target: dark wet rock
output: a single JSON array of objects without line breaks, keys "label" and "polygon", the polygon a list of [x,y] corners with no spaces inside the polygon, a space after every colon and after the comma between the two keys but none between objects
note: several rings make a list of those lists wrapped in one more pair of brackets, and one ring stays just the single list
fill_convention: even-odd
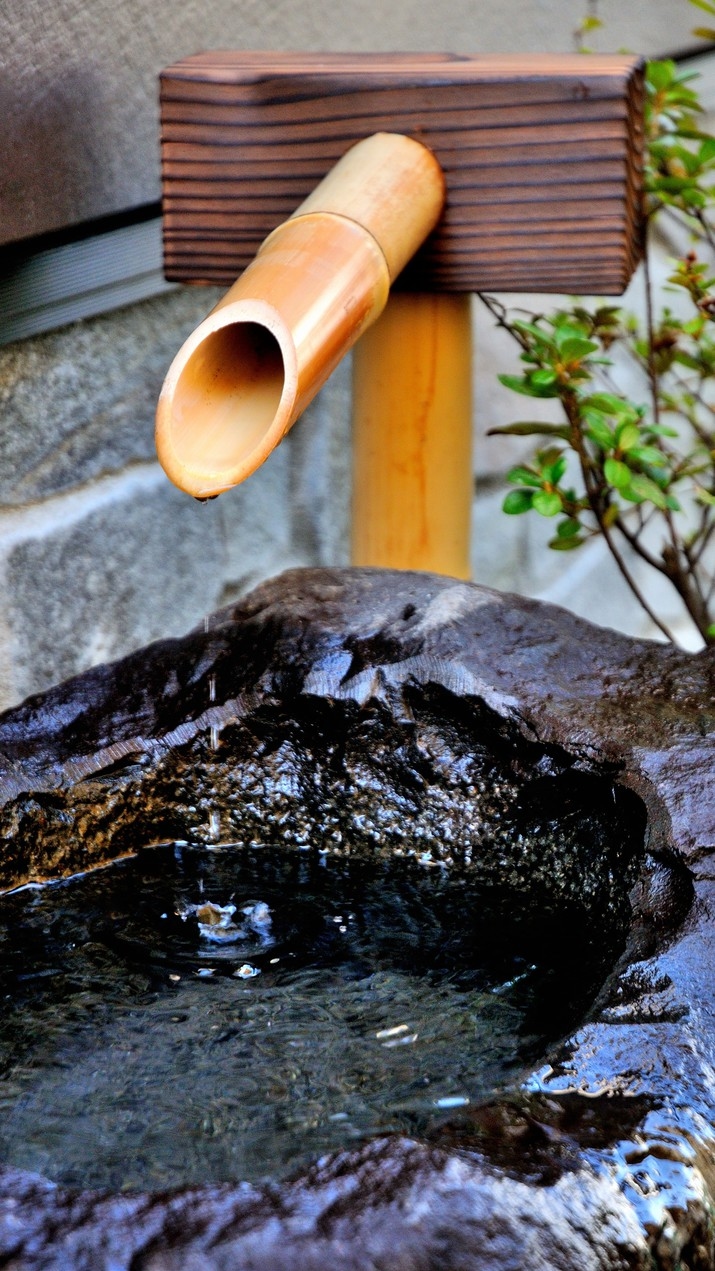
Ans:
[{"label": "dark wet rock", "polygon": [[451,1116],[427,1142],[391,1136],[330,1157],[294,1181],[260,1188],[238,1183],[146,1197],[71,1193],[18,1171],[0,1171],[0,1265],[15,1268],[326,1268],[486,1271],[715,1268],[715,941],[714,654],[690,654],[598,629],[560,610],[435,576],[365,570],[296,571],[268,583],[182,640],[165,641],[64,684],[0,717],[0,823],[4,837],[2,885],[84,869],[161,839],[211,840],[210,810],[221,806],[221,836],[259,843],[281,839],[289,851],[309,842],[337,852],[392,854],[415,850],[499,885],[517,903],[539,908],[554,923],[588,917],[620,956],[584,1023],[512,1097]]}]

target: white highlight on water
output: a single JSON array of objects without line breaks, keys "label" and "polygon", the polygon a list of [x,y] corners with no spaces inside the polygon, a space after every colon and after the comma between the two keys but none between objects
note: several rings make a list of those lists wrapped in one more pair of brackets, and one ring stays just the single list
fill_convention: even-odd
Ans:
[{"label": "white highlight on water", "polygon": [[260,974],[260,970],[247,963],[243,963],[234,973],[234,978],[247,979],[256,977]]}]

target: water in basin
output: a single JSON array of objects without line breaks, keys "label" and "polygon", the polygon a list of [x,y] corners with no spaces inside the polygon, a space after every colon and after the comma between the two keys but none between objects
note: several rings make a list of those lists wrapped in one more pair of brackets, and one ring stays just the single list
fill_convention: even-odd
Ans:
[{"label": "water in basin", "polygon": [[516,911],[510,898],[413,858],[373,861],[284,848],[206,847],[166,844],[75,879],[9,894],[0,899],[0,1072],[0,1160],[72,1186],[129,1189],[284,1176],[328,1152],[392,1130],[420,1135],[457,1107],[473,1105],[512,1084],[578,1021],[606,972],[618,936],[585,930],[582,920],[538,922],[538,916]]}]

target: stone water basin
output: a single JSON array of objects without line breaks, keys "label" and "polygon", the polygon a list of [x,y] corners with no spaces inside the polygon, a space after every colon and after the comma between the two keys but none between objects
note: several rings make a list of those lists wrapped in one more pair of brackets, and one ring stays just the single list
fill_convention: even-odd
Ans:
[{"label": "stone water basin", "polygon": [[[558,937],[479,886],[407,860],[384,862],[265,847],[253,849],[234,844],[211,851],[195,846],[142,849],[136,857],[43,891],[14,893],[0,907],[0,987],[5,1005],[0,1033],[0,1157],[5,1164],[36,1171],[65,1186],[134,1190],[244,1179],[256,1183],[287,1177],[324,1155],[391,1133],[430,1134],[457,1108],[478,1105],[516,1084],[581,1017],[606,971],[608,955],[594,936],[560,930]],[[200,935],[187,898],[200,892],[233,898],[249,918]],[[235,908],[207,902],[197,907],[199,914]],[[259,907],[267,916],[256,931],[250,917]]]},{"label": "stone water basin", "polygon": [[3,836],[0,1064],[0,1256],[8,1267],[122,1267],[589,1268],[715,1268],[711,1184],[713,1159],[712,810],[713,659],[603,632],[559,610],[434,576],[371,570],[307,570],[276,578],[184,640],[163,642],[34,698],[0,718],[0,800]]}]

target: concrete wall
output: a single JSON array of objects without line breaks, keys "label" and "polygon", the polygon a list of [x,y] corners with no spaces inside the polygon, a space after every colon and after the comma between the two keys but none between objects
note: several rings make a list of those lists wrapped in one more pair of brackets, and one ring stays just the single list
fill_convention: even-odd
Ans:
[{"label": "concrete wall", "polygon": [[[180,633],[263,577],[295,564],[346,563],[349,508],[349,368],[340,369],[303,420],[260,472],[244,486],[203,507],[172,489],[154,461],[152,437],[154,405],[165,370],[182,339],[212,304],[206,289],[180,289],[153,300],[9,346],[0,357],[0,708],[83,669],[158,637]],[[5,78],[7,141],[23,136],[14,172],[0,169],[6,184],[2,227],[6,239],[143,202],[157,194],[155,75],[162,63],[206,45],[314,48],[569,48],[576,13],[571,0],[470,0],[437,7],[411,3],[369,9],[335,0],[275,0],[271,5],[205,0],[200,4],[60,0],[50,7],[26,0],[3,37],[12,74]],[[547,596],[607,623],[636,631],[643,625],[597,549],[575,554],[564,573],[564,558],[542,550],[546,525],[500,515],[503,470],[517,459],[514,445],[483,437],[488,425],[520,415],[523,405],[494,382],[497,368],[513,369],[514,351],[482,312],[478,315],[477,495],[474,526],[474,577],[489,584]],[[603,0],[609,43],[655,50],[685,44],[694,15],[684,0],[649,0],[647,25],[636,7]]]},{"label": "concrete wall", "polygon": [[[587,8],[587,0],[448,0],[438,5],[415,0],[386,4],[379,0],[180,0],[52,0],[7,0],[0,8],[0,45],[4,67],[0,83],[0,116],[3,120],[3,162],[0,166],[0,243],[153,201],[159,198],[157,76],[161,68],[186,55],[208,48],[327,50],[441,50],[462,52],[571,50],[573,29]],[[687,46],[698,13],[684,0],[600,0],[599,11],[607,26],[592,42],[604,48],[654,52]]]},{"label": "concrete wall", "polygon": [[211,304],[211,292],[188,288],[0,350],[0,690],[1,707],[99,661],[108,660],[160,636],[180,634],[263,577],[294,564],[347,561],[349,412],[349,367],[340,368],[301,424],[249,483],[215,501],[200,505],[171,486],[154,460],[153,417],[160,385],[175,350]]}]

